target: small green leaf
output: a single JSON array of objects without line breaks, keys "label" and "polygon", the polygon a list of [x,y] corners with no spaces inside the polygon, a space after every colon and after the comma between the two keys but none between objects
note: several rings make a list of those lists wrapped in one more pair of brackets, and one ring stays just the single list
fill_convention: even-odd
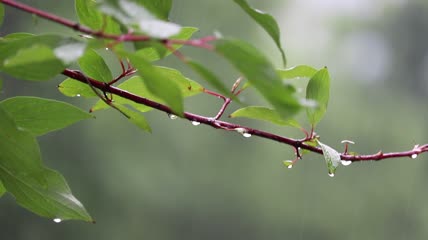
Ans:
[{"label": "small green leaf", "polygon": [[339,152],[332,148],[327,145],[324,144],[317,140],[318,143],[323,151],[323,155],[325,159],[327,166],[329,175],[332,176],[334,176],[336,169],[339,165],[341,162],[341,157]]},{"label": "small green leaf", "polygon": [[304,65],[300,65],[287,69],[281,69],[277,70],[282,79],[305,78],[311,78],[317,71],[316,69],[309,66]]},{"label": "small green leaf", "polygon": [[123,113],[127,115],[129,121],[134,124],[141,129],[145,131],[150,132],[152,131],[150,126],[145,117],[140,113],[133,111],[128,108],[124,106],[115,104],[116,107]]},{"label": "small green leaf", "polygon": [[86,97],[88,98],[93,97],[97,97],[97,96],[91,88],[86,84],[70,78],[68,78],[62,82],[58,87],[58,90],[64,95],[70,97]]},{"label": "small green leaf", "polygon": [[62,61],[64,65],[68,65],[74,62],[78,59],[84,54],[86,47],[86,43],[75,41],[71,41],[69,42],[61,45],[54,49],[54,53],[56,57]]},{"label": "small green leaf", "polygon": [[61,61],[57,58],[51,48],[47,46],[43,45],[33,45],[32,47],[24,49],[20,49],[15,56],[6,59],[3,64],[3,71],[15,77],[27,80],[40,81],[49,80],[57,75],[63,71],[65,67]]},{"label": "small green leaf", "polygon": [[[175,82],[180,89],[183,97],[188,97],[196,95],[203,92],[203,87],[196,82],[189,79],[184,76],[177,70],[164,67],[154,66],[164,73],[166,77],[170,80]],[[139,96],[143,96],[148,99],[161,103],[165,103],[164,101],[150,92],[141,77],[135,76],[116,86],[119,88]],[[146,112],[152,110],[152,108],[118,96],[114,96],[113,100],[115,104],[119,104],[131,106],[135,109],[141,112]],[[91,110],[93,111],[110,108],[103,101],[99,100]]]},{"label": "small green leaf", "polygon": [[109,82],[113,80],[112,74],[109,68],[102,57],[95,51],[89,48],[81,58],[79,58],[78,63],[83,72],[89,77],[99,81],[105,82],[105,83]]},{"label": "small green leaf", "polygon": [[315,127],[324,116],[327,109],[329,99],[330,81],[330,77],[327,68],[324,68],[320,70],[310,79],[306,89],[306,99],[313,100],[317,102],[317,108],[307,108],[307,116],[310,124]]},{"label": "small green leaf", "polygon": [[177,24],[165,21],[157,18],[157,12],[154,13],[155,15],[151,13],[149,8],[158,5],[156,2],[162,3],[158,6],[162,5],[165,0],[161,1],[151,1],[150,5],[148,1],[143,1],[148,4],[142,4],[141,0],[137,1],[125,0],[119,0],[115,2],[103,2],[99,9],[103,12],[108,15],[113,16],[125,25],[133,27],[137,26],[138,28],[133,30],[141,31],[151,37],[161,39],[165,39],[177,34],[181,31],[181,27]]},{"label": "small green leaf", "polygon": [[0,3],[0,27],[2,25],[4,17],[4,13],[5,13],[4,9],[4,5]]},{"label": "small green leaf", "polygon": [[101,13],[97,9],[96,2],[93,0],[75,0],[75,7],[78,18],[80,23],[92,29],[96,30],[100,30],[103,26],[103,17]]},{"label": "small green leaf", "polygon": [[155,0],[157,1],[149,0],[136,0],[137,3],[143,6],[153,14],[157,17],[164,20],[168,20],[169,13],[171,9],[172,5],[172,0]]},{"label": "small green leaf", "polygon": [[192,60],[188,60],[187,63],[192,69],[202,77],[212,86],[226,96],[230,96],[231,94],[230,90],[226,87],[224,83],[211,71],[199,63]]},{"label": "small green leaf", "polygon": [[14,119],[15,123],[18,127],[26,130],[37,136],[43,135],[49,132],[64,128],[81,120],[92,118],[94,117],[92,115],[70,104],[53,100],[34,97],[12,97],[14,98],[9,98],[0,102],[0,106]]},{"label": "small green leaf", "polygon": [[230,115],[231,118],[239,117],[243,117],[265,121],[280,125],[296,127],[296,128],[300,128],[301,127],[297,121],[293,119],[288,119],[286,120],[282,119],[280,115],[274,110],[265,107],[257,106],[251,106],[243,108],[237,110]]},{"label": "small green leaf", "polygon": [[280,34],[280,30],[276,21],[274,17],[257,9],[253,8],[248,4],[246,0],[234,0],[241,8],[267,32],[271,37],[274,41],[278,48],[281,54],[284,66],[286,65],[286,59],[284,51],[281,45]]},{"label": "small green leaf", "polygon": [[43,166],[41,161],[40,150],[36,140],[34,136],[26,131],[19,130],[14,122],[4,110],[0,106],[0,140],[0,174],[0,180],[8,192],[12,194],[20,205],[39,215],[53,219],[58,218],[62,220],[73,219],[88,221],[93,221],[83,206],[72,194],[64,178],[57,172]]},{"label": "small green leaf", "polygon": [[[135,42],[134,45],[136,50],[138,50],[135,54],[140,55],[149,61],[156,61],[165,57],[171,54],[172,52],[164,47],[164,45],[158,42],[149,42],[151,43],[143,42]],[[180,40],[187,40],[191,38],[194,33],[198,30],[197,28],[189,27],[183,27],[180,32],[179,34],[169,37],[169,39]],[[180,49],[183,45],[181,44],[173,44],[172,47],[176,50]]]},{"label": "small green leaf", "polygon": [[138,74],[142,77],[144,82],[148,89],[151,93],[164,101],[172,110],[176,115],[181,116],[183,115],[184,108],[183,105],[183,96],[181,91],[178,85],[173,80],[169,79],[165,72],[160,69],[155,67],[142,57],[135,55],[129,54],[128,57],[134,67],[138,70]]},{"label": "small green leaf", "polygon": [[267,58],[254,47],[245,42],[238,40],[221,39],[215,42],[215,49],[233,64],[247,79],[275,108],[284,119],[290,118],[299,111],[301,107],[299,101],[294,95],[294,90],[284,85],[281,78]]}]

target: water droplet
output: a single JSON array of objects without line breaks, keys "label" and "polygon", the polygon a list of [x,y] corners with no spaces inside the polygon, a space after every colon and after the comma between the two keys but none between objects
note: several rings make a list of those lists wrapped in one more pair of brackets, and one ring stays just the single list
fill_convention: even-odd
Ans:
[{"label": "water droplet", "polygon": [[59,223],[63,221],[59,218],[55,218],[52,220],[56,223]]},{"label": "water droplet", "polygon": [[81,95],[80,94],[76,94],[76,97],[80,97]]},{"label": "water droplet", "polygon": [[251,137],[252,135],[249,133],[243,133],[242,135],[247,138]]},{"label": "water droplet", "polygon": [[109,48],[107,47],[104,49],[107,51],[109,51]]},{"label": "water droplet", "polygon": [[327,174],[331,177],[334,177],[336,175],[333,173],[329,173]]},{"label": "water droplet", "polygon": [[291,169],[293,166],[293,161],[289,160],[285,160],[284,162],[283,160],[283,164],[289,169]]},{"label": "water droplet", "polygon": [[192,123],[192,125],[196,126],[200,125],[200,122],[194,121],[190,122]]},{"label": "water droplet", "polygon": [[411,157],[412,159],[416,159],[418,155],[416,154],[412,154]]},{"label": "water droplet", "polygon": [[353,161],[341,160],[341,164],[344,166],[349,166],[352,162]]},{"label": "water droplet", "polygon": [[168,114],[168,117],[172,120],[174,120],[178,118],[179,117],[173,114]]}]

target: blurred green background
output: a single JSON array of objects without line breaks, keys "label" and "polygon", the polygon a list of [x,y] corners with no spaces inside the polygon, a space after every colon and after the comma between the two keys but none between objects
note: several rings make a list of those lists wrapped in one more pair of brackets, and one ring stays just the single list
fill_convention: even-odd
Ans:
[{"label": "blurred green background", "polygon": [[[379,162],[355,163],[348,167],[339,167],[335,178],[329,178],[322,155],[308,154],[291,170],[284,168],[282,161],[293,157],[292,150],[287,146],[254,137],[247,139],[235,133],[220,131],[204,126],[193,126],[185,120],[170,120],[164,113],[152,112],[146,114],[153,127],[153,134],[142,133],[115,111],[96,112],[97,119],[83,122],[39,138],[45,164],[63,173],[77,198],[81,200],[98,223],[94,224],[72,221],[56,224],[52,220],[41,218],[16,205],[13,197],[7,195],[0,199],[0,239],[232,239],[428,239],[428,155],[422,155],[415,159],[392,159]],[[419,143],[427,143],[428,57],[428,1],[315,0],[254,1],[250,4],[273,14],[279,22],[290,66],[308,64],[316,67],[329,66],[332,78],[331,101],[326,117],[317,129],[322,141],[341,150],[340,140],[349,139],[357,143],[350,149],[360,153],[369,153],[407,150]],[[261,48],[280,67],[280,59],[273,43],[262,30],[231,1],[175,0],[171,19],[176,22],[201,28],[200,37],[218,31],[225,35],[244,39]],[[29,83],[2,76],[5,80],[0,99],[17,95],[31,95],[69,101],[88,110],[92,103],[84,99],[62,97],[55,88],[64,77],[60,76],[46,83]],[[74,33],[59,26],[6,7],[6,19],[0,31],[1,35],[16,31]],[[185,48],[183,52],[209,65],[231,86],[238,75],[220,58],[201,50]],[[186,100],[186,110],[214,116],[222,103],[212,97],[200,96]],[[75,20],[73,1],[27,1],[21,1]],[[252,121],[240,121],[251,126],[293,137],[301,137],[300,133],[288,128],[282,128]],[[187,68],[175,59],[163,61],[194,78]],[[262,104],[255,94],[249,92],[242,94],[245,102]],[[109,62],[117,70],[116,62]],[[233,104],[229,112],[238,106]]]}]

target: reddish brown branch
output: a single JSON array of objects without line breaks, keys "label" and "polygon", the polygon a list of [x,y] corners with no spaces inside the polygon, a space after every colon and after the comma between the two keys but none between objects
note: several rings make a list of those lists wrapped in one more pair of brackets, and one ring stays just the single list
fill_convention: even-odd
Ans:
[{"label": "reddish brown branch", "polygon": [[[296,149],[305,149],[315,153],[322,154],[321,148],[305,144],[302,140],[290,138],[259,130],[233,123],[217,120],[212,118],[199,115],[193,113],[185,112],[183,117],[186,119],[210,126],[218,129],[222,129],[230,131],[234,130],[241,133],[243,131],[248,134],[275,141],[289,145]],[[64,75],[84,83],[88,84],[88,82],[94,87],[106,92],[114,94],[137,103],[145,105],[172,115],[173,111],[167,106],[143,97],[131,93],[113,86],[106,85],[105,83],[89,78],[77,71],[67,69],[63,71]],[[411,158],[424,152],[428,152],[428,144],[420,146],[415,146],[412,150],[400,152],[395,152],[385,153],[379,152],[375,154],[367,155],[355,155],[341,154],[341,159],[351,161],[366,161],[373,160],[377,161],[392,158],[409,157]]]},{"label": "reddish brown branch", "polygon": [[[26,12],[30,13],[72,29],[79,32],[98,38],[114,40],[118,43],[123,42],[137,42],[153,40],[150,36],[144,35],[135,35],[131,33],[123,34],[111,34],[105,33],[102,29],[96,31],[81,25],[78,23],[44,11],[35,8],[22,3],[17,2],[13,0],[0,0],[0,3],[7,5]],[[209,36],[199,39],[181,40],[177,39],[173,39],[159,40],[165,44],[179,44],[202,48],[212,50],[213,48],[208,42],[217,39],[213,36]]]}]

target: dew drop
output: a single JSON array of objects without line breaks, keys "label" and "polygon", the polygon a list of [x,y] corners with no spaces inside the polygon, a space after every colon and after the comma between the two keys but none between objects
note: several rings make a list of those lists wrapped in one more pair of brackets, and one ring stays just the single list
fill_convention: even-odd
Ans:
[{"label": "dew drop", "polygon": [[248,138],[252,136],[250,133],[244,132],[246,133],[241,134],[246,138]]},{"label": "dew drop", "polygon": [[179,117],[173,114],[168,114],[168,117],[172,120],[174,120],[178,118]]},{"label": "dew drop", "polygon": [[412,154],[411,157],[412,159],[416,159],[418,155],[416,154]]},{"label": "dew drop", "polygon": [[327,174],[331,177],[334,177],[336,175],[333,173],[329,173]]},{"label": "dew drop", "polygon": [[344,166],[348,166],[353,162],[351,161],[341,160],[341,164]]},{"label": "dew drop", "polygon": [[60,223],[63,221],[59,218],[55,218],[52,220],[56,223]]},{"label": "dew drop", "polygon": [[293,166],[293,161],[289,160],[285,160],[284,162],[283,160],[283,164],[289,169],[291,169]]},{"label": "dew drop", "polygon": [[80,94],[76,94],[76,97],[80,97],[81,95]]},{"label": "dew drop", "polygon": [[107,51],[109,51],[109,48],[107,47],[104,49]]},{"label": "dew drop", "polygon": [[200,125],[200,122],[194,121],[190,122],[192,123],[192,125],[196,126]]}]

